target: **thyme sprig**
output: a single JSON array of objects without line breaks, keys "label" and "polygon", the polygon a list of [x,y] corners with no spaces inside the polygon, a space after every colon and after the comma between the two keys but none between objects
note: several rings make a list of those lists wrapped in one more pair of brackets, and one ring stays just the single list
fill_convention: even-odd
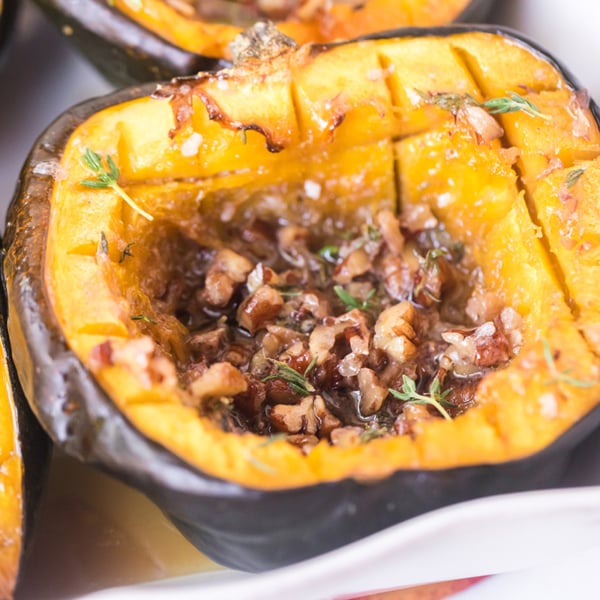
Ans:
[{"label": "thyme sprig", "polygon": [[537,106],[529,100],[514,92],[508,92],[507,96],[504,97],[492,98],[479,105],[491,114],[502,114],[516,112],[520,111],[533,117],[537,117],[546,120],[551,118],[547,115],[543,114]]},{"label": "thyme sprig", "polygon": [[304,373],[300,373],[291,367],[285,362],[272,359],[270,360],[275,366],[277,372],[263,378],[262,381],[265,382],[272,380],[280,380],[285,382],[297,393],[302,396],[309,396],[317,391],[307,378],[309,374],[315,366],[318,358],[314,357],[305,370]]},{"label": "thyme sprig", "polygon": [[597,381],[583,380],[571,377],[572,369],[568,369],[561,371],[557,367],[554,355],[549,342],[547,339],[542,339],[544,360],[552,374],[552,378],[546,383],[551,384],[561,382],[581,389],[589,388],[597,385]]},{"label": "thyme sprig", "polygon": [[390,394],[394,397],[405,402],[432,406],[447,420],[452,420],[444,406],[454,406],[446,400],[450,390],[441,391],[441,383],[437,375],[430,384],[429,391],[429,395],[424,395],[417,392],[416,387],[416,382],[406,375],[403,375],[403,383],[400,391],[390,388],[389,389]]},{"label": "thyme sprig", "polygon": [[105,156],[106,168],[103,164],[102,157],[97,153],[88,148],[82,156],[82,160],[86,167],[96,174],[96,179],[87,179],[80,181],[80,184],[87,187],[98,189],[110,188],[121,198],[135,211],[149,221],[153,221],[153,216],[141,208],[119,184],[118,180],[120,173],[119,169],[110,155]]},{"label": "thyme sprig", "polygon": [[547,120],[551,118],[547,115],[543,114],[537,106],[529,100],[514,92],[508,92],[506,96],[489,99],[483,102],[479,101],[470,94],[447,93],[443,92],[437,93],[426,93],[416,90],[420,97],[427,103],[437,106],[442,109],[450,112],[455,116],[462,109],[468,106],[476,106],[484,109],[491,115],[511,113],[520,111],[531,116]]},{"label": "thyme sprig", "polygon": [[345,306],[345,310],[349,311],[354,309],[358,309],[362,311],[367,311],[375,307],[371,301],[376,293],[376,288],[371,289],[364,300],[361,300],[353,296],[349,293],[340,285],[336,285],[333,289],[336,294]]}]

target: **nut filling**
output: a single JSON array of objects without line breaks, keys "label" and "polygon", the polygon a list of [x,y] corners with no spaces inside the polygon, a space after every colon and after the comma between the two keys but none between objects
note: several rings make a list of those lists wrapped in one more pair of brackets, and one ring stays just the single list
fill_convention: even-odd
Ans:
[{"label": "nut filling", "polygon": [[[474,404],[476,386],[487,371],[506,366],[519,350],[521,317],[481,284],[481,273],[461,244],[453,240],[431,215],[424,222],[436,224],[433,228],[412,222],[406,226],[390,211],[381,211],[372,223],[349,231],[328,218],[317,228],[252,218],[243,225],[204,223],[208,239],[201,244],[170,228],[155,236],[157,254],[166,265],[157,277],[155,270],[145,275],[141,286],[153,301],[153,313],[176,321],[185,334],[186,347],[177,360],[166,359],[165,341],[144,336],[119,347],[100,345],[94,351],[94,364],[122,364],[134,370],[144,355],[143,376],[177,388],[186,402],[230,432],[248,431],[267,436],[280,434],[307,451],[321,440],[344,447],[378,437],[411,434],[418,421],[456,417]],[[150,319],[138,325],[151,333],[157,328]]]}]

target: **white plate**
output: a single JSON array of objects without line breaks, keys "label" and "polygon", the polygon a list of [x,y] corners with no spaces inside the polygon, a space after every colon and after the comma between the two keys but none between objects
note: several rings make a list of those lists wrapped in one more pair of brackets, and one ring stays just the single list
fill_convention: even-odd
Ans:
[{"label": "white plate", "polygon": [[242,599],[249,600],[324,600],[427,582],[509,571],[537,566],[597,545],[600,538],[600,486],[588,488],[534,492],[501,496],[464,503],[436,511],[398,525],[315,559],[259,575],[223,572],[210,576],[205,575],[185,577],[152,584],[99,592],[84,597],[96,600],[120,599],[127,600],[148,600],[164,597],[167,591],[181,600],[196,599],[200,591],[212,600]]},{"label": "white plate", "polygon": [[[188,570],[208,570],[212,572],[104,591],[84,597],[99,599],[159,598],[176,593],[178,598],[226,598],[261,599],[329,599],[344,595],[447,579],[526,569],[515,575],[492,579],[461,595],[465,598],[553,598],[560,588],[552,574],[563,572],[565,581],[575,576],[580,590],[598,580],[597,569],[582,570],[580,565],[597,564],[600,559],[600,486],[499,496],[453,506],[413,519],[319,558],[257,576],[214,570],[214,565],[190,560]],[[74,103],[113,89],[77,56],[31,5],[26,4],[19,20],[18,36],[0,73],[2,84],[0,88],[0,219],[4,215],[18,172],[35,138],[53,118]],[[560,59],[589,88],[593,97],[600,99],[600,70],[593,57],[600,56],[600,4],[594,0],[499,0],[494,22],[507,24],[526,33]],[[565,481],[567,486],[600,485],[600,443],[590,439],[576,454]],[[36,597],[72,597],[94,588],[93,582],[78,588],[58,587]],[[98,564],[98,573],[108,587],[124,581],[107,573]],[[160,564],[151,576],[174,574],[172,566]],[[25,574],[45,582],[40,571],[26,566]],[[117,492],[112,499],[117,504],[122,496]],[[568,557],[584,556],[588,562]],[[105,498],[107,510],[112,498]],[[188,560],[191,555],[179,549]]]}]

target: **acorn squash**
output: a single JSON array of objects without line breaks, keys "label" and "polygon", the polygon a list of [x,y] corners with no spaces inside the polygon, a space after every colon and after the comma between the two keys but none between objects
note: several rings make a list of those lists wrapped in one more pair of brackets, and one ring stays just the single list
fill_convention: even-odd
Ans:
[{"label": "acorn squash", "polygon": [[322,42],[351,38],[385,29],[407,26],[432,26],[458,21],[482,21],[490,10],[493,0],[370,0],[364,2],[264,2],[242,2],[226,0],[195,2],[191,0],[113,0],[87,0],[84,11],[79,0],[36,0],[56,24],[110,81],[120,84],[160,80],[226,66],[231,57],[228,45],[241,30],[262,18],[269,18],[277,22],[280,29],[299,43]]},{"label": "acorn squash", "polygon": [[7,599],[12,598],[18,585],[21,564],[31,537],[36,508],[40,499],[49,457],[49,440],[32,414],[21,389],[12,361],[6,328],[6,309],[3,290],[0,299],[0,451],[2,468],[0,476],[0,534],[2,541],[0,545],[0,598]]},{"label": "acorn squash", "polygon": [[[597,306],[595,299],[600,134],[595,106],[550,56],[513,33],[479,26],[398,31],[344,44],[295,47],[262,25],[236,42],[236,67],[158,86],[133,88],[79,105],[63,114],[37,142],[26,164],[7,221],[5,268],[11,340],[25,392],[49,435],[70,454],[106,469],[148,493],[198,547],[215,560],[236,568],[262,570],[318,554],[415,515],[465,499],[553,485],[563,471],[571,448],[600,423]],[[287,267],[278,269],[274,255],[282,256]],[[302,268],[317,274],[303,280]]]}]

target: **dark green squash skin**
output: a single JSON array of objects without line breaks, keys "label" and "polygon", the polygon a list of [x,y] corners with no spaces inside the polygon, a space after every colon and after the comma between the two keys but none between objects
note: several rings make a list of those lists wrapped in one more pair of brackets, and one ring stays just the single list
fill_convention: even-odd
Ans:
[{"label": "dark green squash skin", "polygon": [[77,0],[35,0],[63,34],[69,38],[76,47],[102,74],[107,80],[119,86],[130,85],[141,82],[165,80],[178,76],[190,75],[201,71],[214,70],[230,65],[225,61],[211,57],[202,56],[183,50],[144,28],[113,7],[109,6],[106,0],[86,0],[84,9],[81,2]]},{"label": "dark green squash skin", "polygon": [[[546,448],[523,459],[497,464],[485,464],[441,470],[401,470],[380,481],[364,482],[348,479],[299,488],[270,491],[253,489],[209,476],[142,435],[128,421],[66,345],[43,288],[43,264],[54,167],[71,132],[90,115],[111,105],[152,92],[153,84],[124,90],[74,107],[57,119],[36,143],[21,173],[20,184],[7,216],[5,270],[9,307],[9,329],[19,376],[34,411],[53,440],[69,454],[97,466],[141,489],[166,512],[183,533],[208,556],[229,567],[252,571],[260,571],[296,562],[335,548],[422,513],[465,500],[507,492],[536,489],[557,485],[573,448],[600,425],[600,405],[594,409]],[[407,29],[381,34],[375,37],[440,36],[477,30],[499,33],[523,44],[560,69],[567,81],[578,88],[572,77],[546,53],[515,33],[494,27],[456,26],[426,30]],[[598,108],[592,104],[593,115],[598,122]]]},{"label": "dark green squash skin", "polygon": [[[178,76],[191,75],[201,71],[215,70],[231,65],[225,60],[196,54],[179,48],[108,5],[107,0],[86,0],[84,11],[80,0],[35,0],[55,24],[95,66],[108,80],[118,86],[154,81],[166,80]],[[484,20],[491,9],[495,0],[473,0],[455,21],[460,22],[475,22]]]},{"label": "dark green squash skin", "polygon": [[[15,431],[16,441],[20,451],[23,468],[21,490],[21,504],[23,512],[21,526],[21,563],[27,554],[32,538],[37,508],[41,498],[46,478],[50,456],[51,442],[33,414],[21,387],[12,358],[6,320],[7,308],[5,291],[3,285],[0,291],[0,341],[6,357],[9,382],[16,416]],[[17,577],[17,591],[19,582]]]}]

